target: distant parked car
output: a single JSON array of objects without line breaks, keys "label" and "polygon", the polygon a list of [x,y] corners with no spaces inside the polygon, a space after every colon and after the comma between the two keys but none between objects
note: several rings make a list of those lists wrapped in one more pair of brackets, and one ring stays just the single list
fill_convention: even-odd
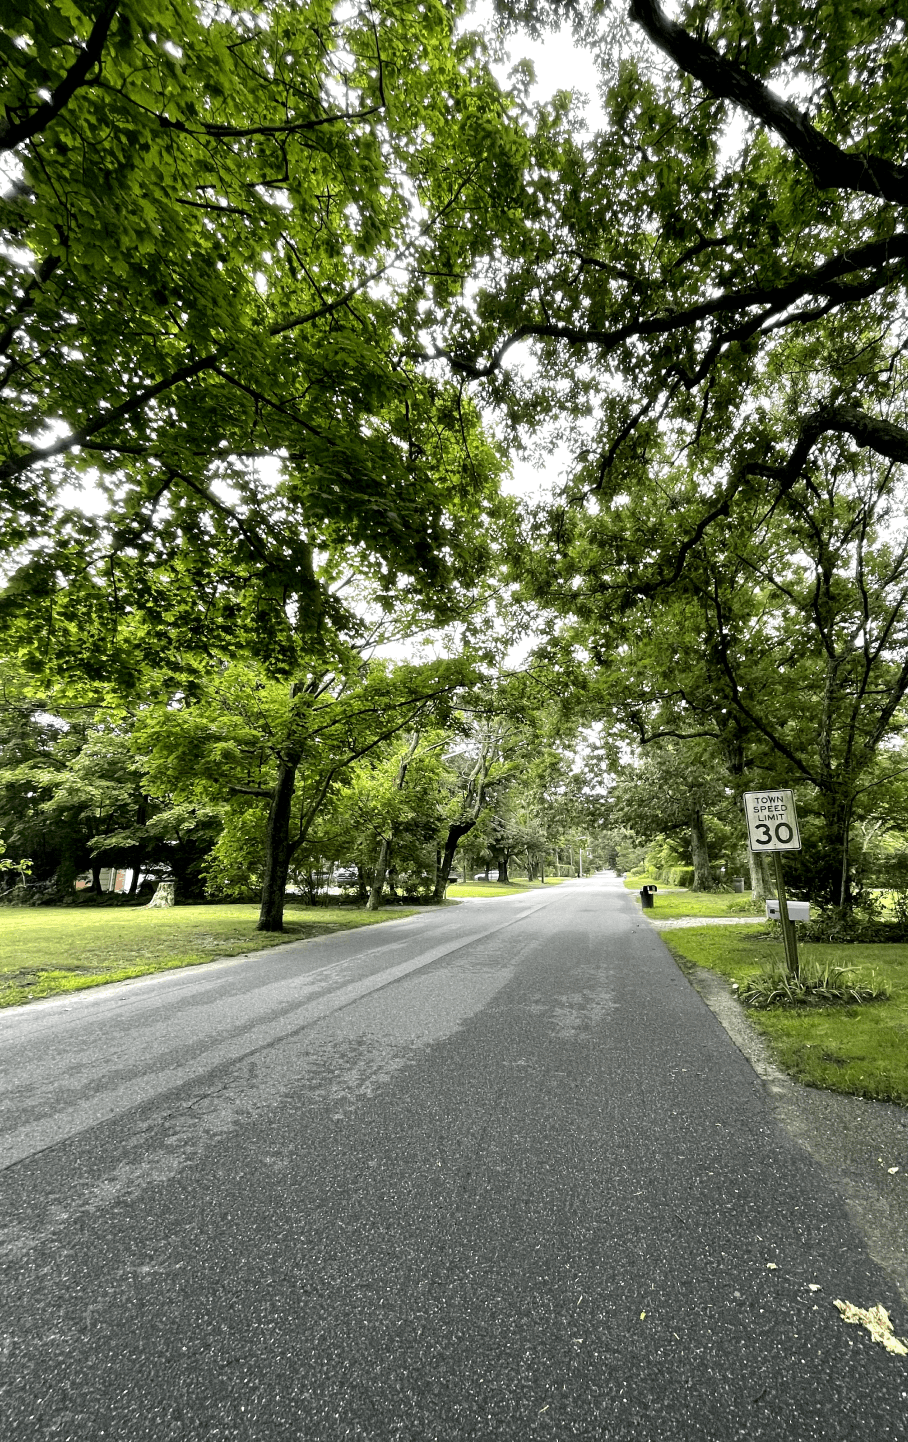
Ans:
[{"label": "distant parked car", "polygon": [[474,874],[474,881],[498,881],[499,877],[499,872],[497,870],[486,873],[484,872]]},{"label": "distant parked car", "polygon": [[333,883],[338,886],[342,887],[351,886],[357,884],[358,878],[357,867],[340,867],[335,869],[333,876]]}]

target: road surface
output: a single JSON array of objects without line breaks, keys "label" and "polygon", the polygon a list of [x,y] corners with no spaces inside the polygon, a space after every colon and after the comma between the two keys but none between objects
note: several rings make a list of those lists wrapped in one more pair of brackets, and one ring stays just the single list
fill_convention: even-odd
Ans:
[{"label": "road surface", "polygon": [[765,1085],[682,975],[620,882],[599,878],[490,902],[473,902],[381,926],[31,1005],[0,1015],[0,1435],[11,1442],[241,1442],[536,1442],[698,1442],[908,1439],[908,1364],[841,1320],[832,1300],[888,1307],[896,1334],[908,1337],[908,1315],[893,1276],[872,1261],[826,1171],[781,1127]]}]

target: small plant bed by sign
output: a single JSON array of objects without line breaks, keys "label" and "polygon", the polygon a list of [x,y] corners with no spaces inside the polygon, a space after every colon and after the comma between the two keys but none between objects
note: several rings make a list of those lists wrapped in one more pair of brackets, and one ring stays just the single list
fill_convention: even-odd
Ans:
[{"label": "small plant bed by sign", "polygon": [[876,972],[860,973],[848,967],[833,964],[815,965],[808,962],[801,966],[797,975],[793,975],[783,967],[771,967],[748,979],[743,985],[733,984],[740,1000],[751,1008],[852,1005],[888,999],[891,994],[889,986],[878,978]]}]

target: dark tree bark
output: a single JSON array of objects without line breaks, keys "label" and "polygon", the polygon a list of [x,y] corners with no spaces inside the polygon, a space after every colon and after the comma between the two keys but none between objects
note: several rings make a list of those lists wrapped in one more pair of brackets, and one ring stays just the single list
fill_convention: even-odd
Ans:
[{"label": "dark tree bark", "polygon": [[282,931],[285,894],[292,852],[289,834],[292,804],[295,788],[298,760],[281,758],[278,767],[278,775],[272,794],[266,826],[266,854],[260,914],[256,929],[262,931]]},{"label": "dark tree bark", "polygon": [[366,908],[373,911],[380,908],[382,894],[386,876],[391,845],[390,838],[382,836],[374,872],[372,886]]},{"label": "dark tree bark", "polygon": [[471,831],[476,823],[476,819],[464,822],[450,824],[437,873],[433,895],[433,901],[444,901],[448,880],[457,848],[463,837]]},{"label": "dark tree bark", "polygon": [[42,133],[65,107],[77,90],[87,83],[91,71],[99,63],[113,18],[119,7],[119,0],[107,0],[96,18],[88,37],[77,58],[45,101],[31,114],[20,119],[9,117],[0,126],[0,149],[9,150]]},{"label": "dark tree bark", "polygon": [[691,844],[694,872],[693,891],[710,891],[715,887],[711,869],[703,814],[698,808],[692,812],[690,822]]},{"label": "dark tree bark", "polygon": [[795,154],[807,165],[818,187],[853,191],[889,200],[901,206],[908,204],[908,167],[866,151],[844,151],[815,128],[797,105],[777,95],[761,79],[734,60],[721,55],[710,43],[688,32],[667,16],[656,0],[631,0],[630,15],[681,70],[696,78],[712,95],[731,100],[780,135]]}]

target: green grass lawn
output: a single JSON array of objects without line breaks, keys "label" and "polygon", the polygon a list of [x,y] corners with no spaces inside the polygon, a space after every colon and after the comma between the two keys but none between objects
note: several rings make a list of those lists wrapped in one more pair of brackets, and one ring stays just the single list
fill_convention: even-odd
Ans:
[{"label": "green grass lawn", "polygon": [[169,969],[185,967],[278,944],[283,941],[310,938],[415,914],[412,909],[390,908],[374,912],[346,908],[287,906],[284,933],[260,933],[255,930],[259,907],[253,903],[165,908],[0,908],[0,1006],[9,1006],[56,994]]},{"label": "green grass lawn", "polygon": [[[662,883],[656,883],[659,887],[652,912],[653,918],[742,916],[765,915],[764,903],[754,906],[749,893],[697,893],[678,888],[665,887]],[[625,886],[638,892],[644,882],[635,878],[633,882],[625,881]]]},{"label": "green grass lawn", "polygon": [[[542,889],[543,883],[536,881],[520,881],[506,883],[476,881],[452,884],[447,887],[446,897],[453,900],[472,898],[490,898],[514,895],[529,891]],[[565,878],[546,878],[545,886],[560,884]]]},{"label": "green grass lawn", "polygon": [[660,892],[681,893],[687,894],[686,889],[669,885],[652,877],[640,875],[624,875],[623,884],[626,889],[639,892],[644,884],[657,885]]},{"label": "green grass lawn", "polygon": [[[865,975],[872,971],[892,988],[890,999],[857,1005],[747,1011],[750,1021],[766,1037],[777,1064],[799,1081],[820,1088],[908,1105],[908,945],[885,944],[841,945],[811,943],[800,947],[801,960],[849,967]],[[755,936],[744,927],[711,927],[663,931],[662,938],[686,972],[699,965],[740,984],[768,964],[782,965],[784,957],[782,944]]]}]

